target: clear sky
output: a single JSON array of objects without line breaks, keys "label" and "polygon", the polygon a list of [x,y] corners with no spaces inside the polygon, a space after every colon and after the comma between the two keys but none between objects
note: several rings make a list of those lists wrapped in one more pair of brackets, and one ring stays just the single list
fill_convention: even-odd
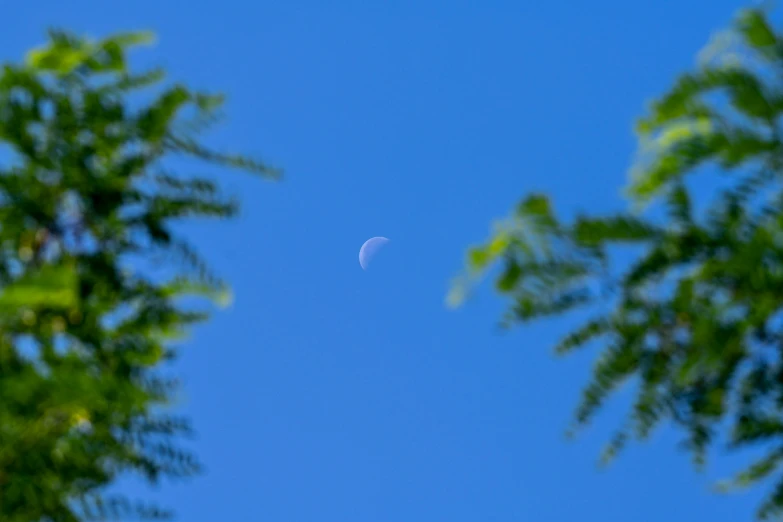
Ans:
[{"label": "clear sky", "polygon": [[[635,445],[605,472],[595,468],[600,448],[623,413],[622,404],[610,407],[585,435],[570,443],[563,436],[594,353],[556,361],[549,349],[567,322],[546,323],[501,334],[495,327],[504,306],[487,288],[458,312],[443,307],[448,281],[462,267],[464,248],[486,236],[490,223],[530,190],[550,191],[560,209],[609,210],[622,204],[618,191],[635,147],[632,120],[688,66],[713,30],[724,28],[742,2],[723,0],[609,0],[544,2],[372,1],[42,0],[7,4],[0,40],[0,59],[16,59],[43,40],[45,27],[54,25],[102,36],[116,30],[153,29],[160,35],[157,47],[137,52],[138,62],[166,65],[175,79],[229,94],[228,119],[211,143],[259,155],[286,170],[286,181],[275,185],[226,172],[226,187],[241,196],[245,210],[238,221],[190,226],[195,243],[236,289],[235,304],[196,331],[177,368],[185,378],[187,394],[182,409],[194,419],[199,435],[192,445],[208,467],[204,476],[150,494],[178,510],[180,521],[370,522],[583,521],[748,521],[761,492],[721,498],[709,492],[710,480],[725,475],[743,460],[718,458],[704,474],[696,474],[671,431],[663,430],[644,446]],[[358,247],[375,234],[392,239],[366,273],[358,266]],[[131,483],[124,488],[134,496],[145,491]]]}]

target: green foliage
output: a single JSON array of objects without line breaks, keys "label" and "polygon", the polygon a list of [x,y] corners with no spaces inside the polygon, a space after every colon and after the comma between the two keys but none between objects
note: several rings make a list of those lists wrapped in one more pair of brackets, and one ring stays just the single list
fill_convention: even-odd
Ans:
[{"label": "green foliage", "polygon": [[[458,305],[475,279],[497,263],[502,266],[496,289],[513,302],[506,322],[522,322],[587,307],[595,312],[591,320],[567,334],[555,349],[560,355],[597,342],[604,346],[575,415],[575,429],[587,425],[615,389],[631,378],[639,385],[626,422],[610,442],[603,458],[611,460],[630,438],[645,439],[662,422],[672,422],[686,433],[685,444],[698,464],[703,464],[708,449],[724,434],[732,450],[764,443],[771,451],[728,484],[748,487],[776,474],[777,486],[757,512],[762,519],[783,515],[783,357],[783,184],[782,148],[778,124],[783,108],[783,85],[779,84],[783,63],[783,36],[771,28],[763,11],[743,11],[731,32],[724,34],[708,52],[709,57],[694,72],[683,75],[638,124],[642,146],[627,190],[636,209],[610,218],[582,216],[567,224],[556,218],[545,195],[527,197],[505,226],[484,245],[471,248],[466,275],[456,282],[448,303]],[[709,164],[731,177],[729,186],[710,199],[707,194],[690,194],[686,176]],[[613,267],[610,249],[625,245],[640,253],[627,269]],[[642,217],[638,205],[661,204],[666,210],[663,222]],[[694,216],[692,199],[708,203],[706,212]]]},{"label": "green foliage", "polygon": [[[222,98],[192,91],[181,85],[159,88],[147,106],[129,98],[141,89],[154,86],[164,78],[161,70],[132,73],[126,60],[128,48],[151,41],[147,33],[120,34],[97,42],[53,30],[48,45],[29,54],[24,64],[6,64],[0,72],[0,142],[5,148],[0,167],[0,520],[11,522],[46,520],[59,522],[139,516],[150,519],[167,518],[168,512],[107,495],[107,488],[121,474],[137,474],[154,483],[165,477],[188,477],[200,469],[195,457],[177,444],[190,430],[187,420],[173,417],[163,408],[174,399],[178,383],[161,373],[161,365],[175,355],[174,342],[192,325],[208,317],[208,309],[181,300],[185,295],[224,300],[228,291],[189,244],[173,232],[172,223],[184,217],[227,217],[236,214],[237,203],[222,196],[215,180],[167,172],[162,162],[170,156],[183,155],[276,178],[280,173],[252,159],[211,150],[198,141],[199,133],[217,121]],[[177,273],[167,281],[132,269],[148,258],[168,252]]]}]

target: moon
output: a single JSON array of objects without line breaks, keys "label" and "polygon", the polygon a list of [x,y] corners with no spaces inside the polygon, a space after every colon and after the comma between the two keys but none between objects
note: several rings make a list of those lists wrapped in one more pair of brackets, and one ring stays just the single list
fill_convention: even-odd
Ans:
[{"label": "moon", "polygon": [[366,270],[372,258],[384,245],[390,241],[388,238],[378,236],[368,239],[362,246],[359,253],[359,262],[362,268]]}]

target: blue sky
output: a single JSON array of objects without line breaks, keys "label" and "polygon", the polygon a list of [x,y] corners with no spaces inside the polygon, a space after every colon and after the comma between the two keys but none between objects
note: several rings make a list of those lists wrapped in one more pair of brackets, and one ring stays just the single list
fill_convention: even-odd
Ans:
[{"label": "blue sky", "polygon": [[[623,412],[622,402],[607,409],[593,428],[571,443],[563,436],[595,353],[555,361],[549,349],[568,322],[558,321],[501,333],[495,328],[504,304],[486,289],[458,312],[442,305],[449,281],[461,267],[465,248],[486,236],[490,223],[530,190],[550,192],[561,209],[611,210],[622,205],[619,192],[635,147],[631,124],[647,102],[694,62],[695,54],[713,31],[725,27],[742,3],[722,0],[547,2],[456,1],[336,2],[166,1],[43,0],[14,3],[0,37],[0,59],[17,59],[54,25],[102,36],[116,30],[151,29],[160,35],[157,47],[137,53],[138,63],[166,65],[175,79],[229,94],[228,119],[210,143],[259,155],[286,170],[286,181],[276,185],[225,172],[227,190],[240,194],[245,208],[239,221],[189,226],[196,244],[235,288],[235,304],[196,331],[177,368],[186,380],[186,396],[181,408],[194,419],[199,435],[193,446],[207,465],[207,475],[183,484],[168,485],[148,495],[176,508],[182,521],[378,522],[485,521],[733,521],[749,519],[762,491],[720,498],[709,492],[710,480],[731,472],[743,459],[719,457],[700,475],[676,447],[677,435],[664,429],[645,445],[634,445],[608,471],[595,468],[600,449]],[[358,247],[376,234],[392,239],[366,273],[358,266]],[[136,484],[127,485],[130,494],[148,494]]]}]

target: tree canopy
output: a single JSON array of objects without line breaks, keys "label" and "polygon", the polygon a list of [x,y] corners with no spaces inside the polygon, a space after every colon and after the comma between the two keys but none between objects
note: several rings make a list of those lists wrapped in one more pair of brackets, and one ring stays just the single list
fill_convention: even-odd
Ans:
[{"label": "tree canopy", "polygon": [[[629,209],[611,216],[582,214],[567,222],[557,217],[549,197],[543,194],[528,195],[484,244],[469,249],[466,272],[456,281],[448,300],[457,307],[474,281],[492,267],[500,269],[494,287],[512,302],[506,321],[509,325],[580,310],[593,316],[565,335],[554,350],[559,355],[596,343],[602,349],[575,415],[575,429],[587,425],[608,397],[629,379],[636,383],[634,407],[608,446],[604,458],[611,459],[631,439],[646,439],[658,425],[668,421],[684,430],[686,446],[700,465],[711,446],[725,442],[731,450],[762,445],[769,452],[723,486],[745,487],[777,475],[774,487],[757,512],[761,520],[783,515],[783,359],[783,152],[779,122],[783,107],[783,35],[771,26],[764,11],[746,10],[707,47],[696,70],[682,75],[668,92],[656,100],[638,124],[641,150],[628,187]],[[722,186],[709,194],[691,182],[696,173],[720,176]],[[626,268],[613,253],[618,246],[629,246],[639,253]],[[644,210],[663,210],[663,217]]]},{"label": "tree canopy", "polygon": [[[275,179],[280,172],[248,157],[214,151],[201,143],[200,135],[219,120],[223,97],[163,83],[164,70],[132,71],[127,61],[129,48],[152,41],[149,33],[120,33],[98,41],[59,31],[50,31],[48,44],[29,53],[23,64],[6,64],[0,71],[0,361],[0,519],[8,522],[42,520],[62,522],[136,515],[157,519],[170,514],[164,509],[109,495],[106,488],[124,474],[136,474],[154,483],[162,477],[190,476],[200,470],[197,458],[177,443],[192,430],[187,419],[177,417],[165,408],[175,396],[177,381],[161,369],[176,353],[175,343],[192,325],[209,317],[209,303],[227,298],[227,287],[172,225],[185,217],[232,217],[239,209],[236,201],[223,195],[214,176],[195,176],[173,171],[169,159],[184,155],[220,167],[232,167]],[[165,254],[169,273],[165,276],[144,268]],[[201,305],[193,297],[208,298]]]}]

